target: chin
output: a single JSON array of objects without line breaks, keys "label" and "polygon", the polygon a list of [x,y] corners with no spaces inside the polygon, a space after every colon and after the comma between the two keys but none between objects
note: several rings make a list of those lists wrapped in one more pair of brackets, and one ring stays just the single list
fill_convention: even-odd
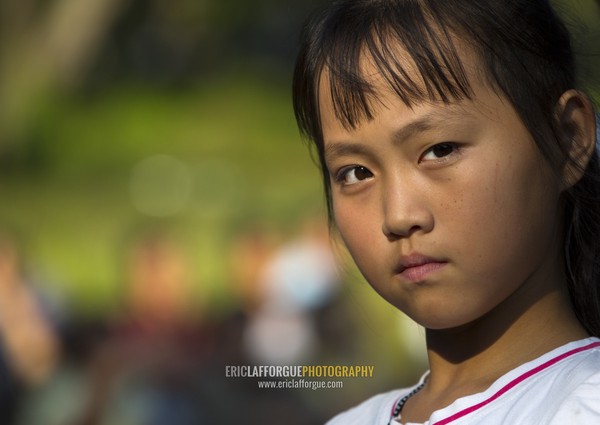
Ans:
[{"label": "chin", "polygon": [[399,310],[403,312],[415,322],[419,325],[426,329],[433,330],[447,330],[459,328],[474,322],[478,319],[465,315],[463,311],[452,313],[443,308],[433,308],[423,309],[419,311],[404,309],[399,306],[395,305]]}]

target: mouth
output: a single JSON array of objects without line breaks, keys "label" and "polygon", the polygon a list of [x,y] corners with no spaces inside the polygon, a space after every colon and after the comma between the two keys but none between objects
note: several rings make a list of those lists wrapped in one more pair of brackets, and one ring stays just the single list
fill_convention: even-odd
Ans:
[{"label": "mouth", "polygon": [[401,258],[398,266],[395,271],[396,274],[411,282],[422,282],[427,277],[443,268],[447,265],[447,261],[442,260],[421,255],[421,254],[416,253]]}]

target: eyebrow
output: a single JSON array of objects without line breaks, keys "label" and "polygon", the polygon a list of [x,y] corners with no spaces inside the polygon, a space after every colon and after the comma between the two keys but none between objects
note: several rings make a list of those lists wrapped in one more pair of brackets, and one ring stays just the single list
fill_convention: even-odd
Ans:
[{"label": "eyebrow", "polygon": [[[420,133],[426,132],[438,127],[447,125],[455,120],[459,116],[463,117],[469,114],[462,109],[460,113],[452,108],[447,110],[431,112],[401,127],[392,134],[392,140],[395,145],[400,144]],[[324,157],[327,159],[348,155],[357,154],[361,154],[365,155],[369,154],[369,149],[362,144],[341,141],[332,143],[326,146],[324,150]]]},{"label": "eyebrow", "polygon": [[325,147],[324,152],[324,156],[326,160],[338,157],[357,154],[360,155],[368,155],[369,153],[368,148],[361,144],[352,143],[346,142],[336,142]]},{"label": "eyebrow", "polygon": [[444,109],[446,110],[431,112],[403,126],[394,132],[392,136],[392,139],[395,144],[400,144],[418,134],[430,131],[435,128],[448,125],[454,122],[459,116],[462,117],[469,115],[467,112],[461,109],[460,113],[453,109]]}]

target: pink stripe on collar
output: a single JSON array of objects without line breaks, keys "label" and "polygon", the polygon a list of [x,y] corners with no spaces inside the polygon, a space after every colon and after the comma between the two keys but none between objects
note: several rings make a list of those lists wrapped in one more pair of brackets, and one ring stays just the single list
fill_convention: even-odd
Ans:
[{"label": "pink stripe on collar", "polygon": [[522,382],[529,378],[566,358],[581,352],[600,346],[600,342],[595,342],[588,345],[574,349],[556,357],[524,373],[507,384],[490,397],[487,399],[477,404],[458,412],[451,416],[431,424],[432,425],[447,425],[463,417],[480,409],[494,401],[507,392]]},{"label": "pink stripe on collar", "polygon": [[398,397],[394,402],[391,407],[389,417],[390,415],[390,422],[393,418],[394,420],[393,416],[395,408],[397,404],[400,400],[403,397]]}]

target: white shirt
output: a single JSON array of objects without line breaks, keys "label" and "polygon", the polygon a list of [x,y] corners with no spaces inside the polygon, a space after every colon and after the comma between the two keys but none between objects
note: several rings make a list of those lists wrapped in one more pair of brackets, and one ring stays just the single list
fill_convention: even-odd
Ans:
[{"label": "white shirt", "polygon": [[[431,417],[422,425],[600,425],[600,339],[592,337],[569,343],[522,365],[502,376],[483,392],[460,398],[450,405],[432,413]],[[392,411],[397,401],[416,387],[393,391],[377,395],[333,418],[325,425],[387,425],[390,421]],[[391,425],[399,425],[393,419]]]}]

